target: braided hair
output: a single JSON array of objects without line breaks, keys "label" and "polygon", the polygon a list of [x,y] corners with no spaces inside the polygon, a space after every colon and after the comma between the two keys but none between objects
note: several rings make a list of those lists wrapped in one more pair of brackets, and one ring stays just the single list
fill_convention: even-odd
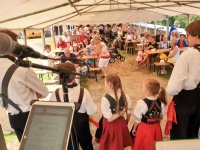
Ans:
[{"label": "braided hair", "polygon": [[125,103],[125,107],[127,110],[127,101],[126,96],[123,90],[121,81],[120,77],[116,74],[110,74],[106,76],[106,81],[107,83],[111,83],[112,87],[114,92],[115,98],[117,105],[116,109],[119,114],[119,98],[117,94],[118,90],[122,91],[121,92],[121,95],[123,100]]}]

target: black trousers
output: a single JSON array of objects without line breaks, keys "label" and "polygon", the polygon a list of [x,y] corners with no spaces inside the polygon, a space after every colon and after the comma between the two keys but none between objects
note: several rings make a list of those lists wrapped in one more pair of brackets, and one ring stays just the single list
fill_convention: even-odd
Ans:
[{"label": "black trousers", "polygon": [[19,141],[21,141],[21,140],[25,127],[29,114],[29,112],[24,112],[26,113],[20,113],[16,115],[10,115],[9,113],[9,119],[11,127],[13,128],[16,134]]},{"label": "black trousers", "polygon": [[98,125],[99,123],[99,129],[98,127],[95,133],[95,139],[96,137],[99,141],[100,139],[102,134],[103,128],[103,115],[100,119]]},{"label": "black trousers", "polygon": [[85,113],[79,113],[75,112],[74,115],[73,123],[71,133],[69,142],[68,146],[68,150],[79,150],[78,147],[79,143],[83,150],[93,150],[92,140],[92,136],[90,132],[89,121],[89,116]]},{"label": "black trousers", "polygon": [[171,132],[170,133],[170,138],[173,139],[181,139],[198,138],[198,133],[200,125],[200,89],[199,87],[193,90],[182,90],[178,95],[174,96],[175,107],[177,119],[177,125],[173,123]]}]

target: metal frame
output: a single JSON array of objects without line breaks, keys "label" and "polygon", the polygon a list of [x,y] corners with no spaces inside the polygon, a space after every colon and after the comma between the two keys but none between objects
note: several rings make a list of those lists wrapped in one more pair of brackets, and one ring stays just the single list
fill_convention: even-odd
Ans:
[{"label": "metal frame", "polygon": [[[146,1],[136,1],[132,0],[125,2],[119,2],[119,0],[104,0],[96,2],[96,0],[94,0],[94,3],[92,4],[80,4],[76,3],[81,1],[82,0],[68,0],[68,2],[56,6],[33,12],[18,16],[3,20],[0,21],[0,24],[3,23],[19,19],[25,17],[32,16],[40,13],[49,11],[70,5],[76,10],[58,17],[43,21],[36,24],[33,24],[25,28],[33,28],[36,26],[40,25],[53,21],[57,19],[63,19],[61,20],[52,24],[56,24],[63,21],[64,21],[82,14],[97,13],[104,12],[119,11],[138,10],[145,10],[156,13],[151,9],[159,8],[158,9],[168,10],[166,11],[176,12],[185,15],[190,15],[184,12],[175,10],[172,10],[168,7],[174,7],[185,6],[193,8],[200,9],[200,7],[194,6],[189,5],[191,4],[200,3],[200,1],[184,1],[182,0],[178,1],[173,0],[163,1],[158,0]],[[106,10],[96,11],[90,11],[93,9],[97,7],[98,6],[110,6],[110,9]],[[163,3],[168,3],[166,2],[175,3],[173,4],[168,4],[160,6],[152,6],[151,3],[158,3],[162,4]],[[134,4],[141,4],[145,6],[147,7],[134,7]],[[118,7],[118,9],[111,9],[112,4],[113,5],[117,5]],[[126,8],[120,8],[120,5],[124,5],[128,7]],[[87,6],[84,8],[79,9],[80,6]],[[47,26],[43,28],[45,28],[49,26],[51,25],[49,25]]]}]

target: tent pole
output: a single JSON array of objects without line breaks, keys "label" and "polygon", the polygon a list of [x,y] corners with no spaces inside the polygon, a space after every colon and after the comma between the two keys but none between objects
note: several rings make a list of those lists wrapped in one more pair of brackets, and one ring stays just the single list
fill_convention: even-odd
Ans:
[{"label": "tent pole", "polygon": [[56,49],[56,43],[54,33],[54,26],[51,26],[51,34],[53,41],[55,49]]},{"label": "tent pole", "polygon": [[156,36],[156,21],[154,21],[154,36]]},{"label": "tent pole", "polygon": [[190,21],[190,15],[188,13],[186,17],[187,17],[187,25],[189,25]]},{"label": "tent pole", "polygon": [[44,48],[46,44],[45,39],[45,33],[43,28],[42,30],[42,36],[43,46]]},{"label": "tent pole", "polygon": [[24,45],[27,45],[27,40],[26,29],[23,29],[24,39]]},{"label": "tent pole", "polygon": [[147,22],[144,23],[146,23],[145,28],[145,32],[147,32]]},{"label": "tent pole", "polygon": [[170,16],[166,15],[166,37],[168,37],[169,31],[169,17]]}]

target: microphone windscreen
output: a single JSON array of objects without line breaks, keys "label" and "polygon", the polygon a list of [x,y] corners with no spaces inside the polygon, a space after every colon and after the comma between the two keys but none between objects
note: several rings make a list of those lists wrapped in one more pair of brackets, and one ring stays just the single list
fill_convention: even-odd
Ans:
[{"label": "microphone windscreen", "polygon": [[0,33],[0,55],[2,56],[3,55],[7,55],[12,53],[15,48],[16,42],[12,40],[10,36],[4,33]]}]

